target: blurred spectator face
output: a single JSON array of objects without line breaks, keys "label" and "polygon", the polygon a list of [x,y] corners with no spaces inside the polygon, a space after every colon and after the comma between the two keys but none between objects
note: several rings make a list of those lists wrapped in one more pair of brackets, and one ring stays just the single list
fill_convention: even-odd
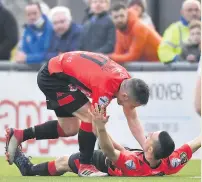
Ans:
[{"label": "blurred spectator face", "polygon": [[41,12],[40,7],[39,9],[38,5],[34,4],[30,4],[32,5],[27,5],[25,9],[27,21],[28,24],[35,24],[35,23],[41,16],[42,15]]},{"label": "blurred spectator face", "polygon": [[127,26],[128,13],[126,9],[121,9],[117,11],[112,11],[111,13],[113,21],[117,29],[124,30]]},{"label": "blurred spectator face", "polygon": [[105,11],[108,11],[109,7],[109,1],[107,0],[91,0],[91,4],[90,5],[91,11],[95,14],[99,14]]},{"label": "blurred spectator face", "polygon": [[54,30],[57,34],[61,36],[62,35],[66,32],[67,32],[70,26],[71,21],[69,20],[68,19],[65,13],[63,12],[58,12],[54,14],[52,18],[53,26]]},{"label": "blurred spectator face", "polygon": [[201,16],[200,3],[195,0],[191,1],[192,0],[187,0],[189,1],[185,1],[183,5],[181,13],[184,18],[189,22],[193,20],[199,20]]},{"label": "blurred spectator face", "polygon": [[201,29],[198,27],[196,27],[190,30],[190,41],[194,44],[200,44],[201,42]]}]

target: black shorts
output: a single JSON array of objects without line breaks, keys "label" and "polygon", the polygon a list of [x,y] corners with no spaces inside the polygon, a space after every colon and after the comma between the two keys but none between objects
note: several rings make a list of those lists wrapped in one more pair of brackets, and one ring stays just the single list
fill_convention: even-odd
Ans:
[{"label": "black shorts", "polygon": [[74,88],[69,80],[63,78],[64,73],[61,73],[50,75],[48,69],[48,63],[46,63],[40,70],[37,77],[37,82],[40,89],[44,94],[46,97],[47,109],[54,110],[58,118],[59,117],[74,117],[72,114],[84,105],[89,101],[87,97],[79,90]]},{"label": "black shorts", "polygon": [[[106,173],[108,173],[108,168],[109,166],[107,165],[107,161],[106,157],[101,150],[95,150],[93,154],[92,162],[99,171]],[[74,154],[73,154],[69,157],[69,161],[68,164],[72,171],[73,172],[77,174],[78,174],[78,166],[80,165],[79,161],[80,157],[80,153],[79,152]]]}]

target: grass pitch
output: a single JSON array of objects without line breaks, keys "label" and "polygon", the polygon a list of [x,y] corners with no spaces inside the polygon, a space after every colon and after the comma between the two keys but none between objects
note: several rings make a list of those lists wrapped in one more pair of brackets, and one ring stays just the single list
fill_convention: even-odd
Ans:
[{"label": "grass pitch", "polygon": [[[17,168],[13,165],[9,166],[5,160],[4,157],[0,157],[0,182],[110,182],[142,182],[200,182],[201,180],[200,175],[201,177],[201,164],[199,160],[194,160],[190,161],[186,167],[179,173],[175,175],[171,176],[155,177],[146,177],[138,178],[132,177],[128,178],[124,177],[116,177],[94,178],[82,178],[78,177],[74,174],[70,173],[66,173],[64,176],[56,177],[22,177],[19,172]],[[31,160],[34,163],[39,163],[44,162],[49,160],[51,159],[43,158],[35,158]]]}]

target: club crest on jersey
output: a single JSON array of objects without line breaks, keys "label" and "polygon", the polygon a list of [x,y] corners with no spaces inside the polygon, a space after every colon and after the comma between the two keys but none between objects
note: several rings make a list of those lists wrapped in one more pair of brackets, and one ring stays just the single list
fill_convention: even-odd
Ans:
[{"label": "club crest on jersey", "polygon": [[109,98],[107,96],[103,96],[99,98],[98,103],[100,106],[104,106],[102,105],[107,106],[109,103]]},{"label": "club crest on jersey", "polygon": [[184,152],[180,154],[181,164],[182,165],[188,162],[188,157],[186,153]]},{"label": "club crest on jersey", "polygon": [[174,168],[178,167],[181,163],[181,160],[178,158],[173,158],[170,162],[171,166]]},{"label": "club crest on jersey", "polygon": [[125,162],[125,164],[127,168],[127,169],[131,170],[135,170],[136,168],[136,166],[133,160],[129,160]]}]

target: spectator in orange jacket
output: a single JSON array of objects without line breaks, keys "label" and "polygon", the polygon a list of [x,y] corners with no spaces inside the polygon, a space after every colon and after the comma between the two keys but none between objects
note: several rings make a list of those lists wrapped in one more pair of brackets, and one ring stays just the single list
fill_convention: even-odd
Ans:
[{"label": "spectator in orange jacket", "polygon": [[117,29],[117,37],[115,51],[113,54],[109,55],[111,58],[117,62],[122,63],[133,61],[141,61],[139,60],[153,62],[158,61],[157,49],[161,41],[161,38],[159,34],[154,30],[143,24],[133,12],[129,10],[127,10],[126,6],[122,4],[116,4],[112,7],[111,11],[112,17]]}]

